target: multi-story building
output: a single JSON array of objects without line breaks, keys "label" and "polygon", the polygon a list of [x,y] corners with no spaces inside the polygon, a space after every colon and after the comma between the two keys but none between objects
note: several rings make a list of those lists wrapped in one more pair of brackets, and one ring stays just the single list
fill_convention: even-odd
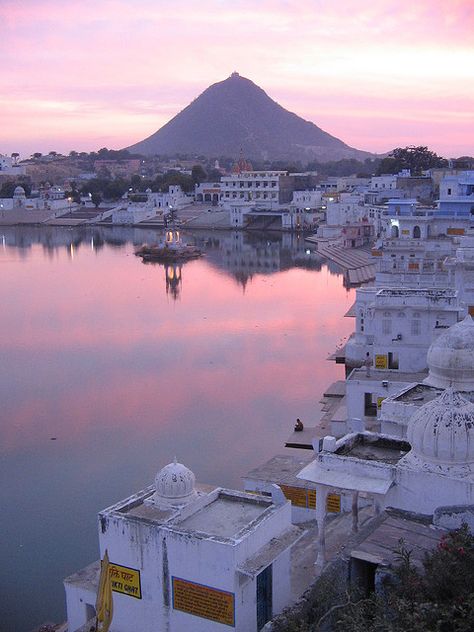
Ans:
[{"label": "multi-story building", "polygon": [[285,171],[246,171],[222,177],[220,185],[221,193],[220,199],[222,204],[228,207],[232,202],[237,200],[255,205],[266,206],[270,207],[291,202],[293,190],[293,178]]}]

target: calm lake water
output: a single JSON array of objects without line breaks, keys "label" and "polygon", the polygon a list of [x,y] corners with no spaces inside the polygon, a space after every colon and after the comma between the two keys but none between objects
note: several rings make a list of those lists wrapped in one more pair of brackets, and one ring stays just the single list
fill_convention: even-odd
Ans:
[{"label": "calm lake water", "polygon": [[176,457],[194,471],[198,481],[240,488],[240,475],[281,451],[297,416],[311,426],[323,391],[331,381],[343,378],[343,368],[325,360],[339,341],[353,330],[353,320],[342,317],[354,300],[353,292],[343,288],[343,277],[306,253],[304,241],[293,236],[251,236],[240,233],[201,233],[189,236],[202,246],[207,256],[179,267],[144,264],[133,254],[135,245],[156,240],[156,231],[128,229],[0,228],[1,349],[0,382],[0,505],[1,509],[0,568],[0,629],[5,631],[26,632],[43,622],[65,620],[62,578],[98,558],[96,515],[99,510],[152,483],[156,471]]}]

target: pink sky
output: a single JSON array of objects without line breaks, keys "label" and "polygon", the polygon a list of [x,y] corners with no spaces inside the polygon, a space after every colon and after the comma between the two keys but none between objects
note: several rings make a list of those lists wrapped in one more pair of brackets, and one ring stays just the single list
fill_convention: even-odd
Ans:
[{"label": "pink sky", "polygon": [[474,155],[474,0],[337,0],[232,0],[173,1],[169,0],[1,0],[0,7],[1,38],[0,153],[20,152],[24,157],[35,151],[95,150],[101,147],[120,148],[152,134],[211,84],[224,79],[234,70],[254,81],[284,107],[313,122],[356,148],[379,152],[410,144],[425,144],[444,156]]}]

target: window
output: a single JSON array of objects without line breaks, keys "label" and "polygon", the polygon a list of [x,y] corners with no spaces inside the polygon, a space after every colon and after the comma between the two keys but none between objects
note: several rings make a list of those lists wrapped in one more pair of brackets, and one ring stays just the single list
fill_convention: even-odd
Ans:
[{"label": "window", "polygon": [[386,335],[390,335],[392,332],[392,323],[390,319],[382,319],[382,334]]},{"label": "window", "polygon": [[421,321],[417,319],[413,319],[411,322],[411,334],[415,336],[417,336],[421,334]]}]

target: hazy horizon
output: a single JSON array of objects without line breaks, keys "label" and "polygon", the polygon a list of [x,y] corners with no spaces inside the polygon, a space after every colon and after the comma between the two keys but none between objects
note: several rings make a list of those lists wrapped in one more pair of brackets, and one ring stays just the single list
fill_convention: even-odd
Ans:
[{"label": "hazy horizon", "polygon": [[444,157],[454,157],[474,153],[474,47],[472,41],[474,5],[470,0],[435,1],[417,0],[407,6],[391,0],[368,1],[342,0],[335,5],[327,0],[264,0],[257,5],[246,0],[225,3],[221,0],[184,1],[179,12],[170,0],[139,0],[132,4],[119,0],[85,1],[65,4],[58,0],[24,1],[3,0],[0,15],[4,28],[1,42],[3,94],[0,100],[0,153],[20,152],[23,158],[36,151],[93,151],[105,146],[114,149],[124,148],[154,133],[213,83],[226,79],[234,70],[253,81],[285,108],[310,121],[355,148],[380,153],[409,144],[426,145]]}]

